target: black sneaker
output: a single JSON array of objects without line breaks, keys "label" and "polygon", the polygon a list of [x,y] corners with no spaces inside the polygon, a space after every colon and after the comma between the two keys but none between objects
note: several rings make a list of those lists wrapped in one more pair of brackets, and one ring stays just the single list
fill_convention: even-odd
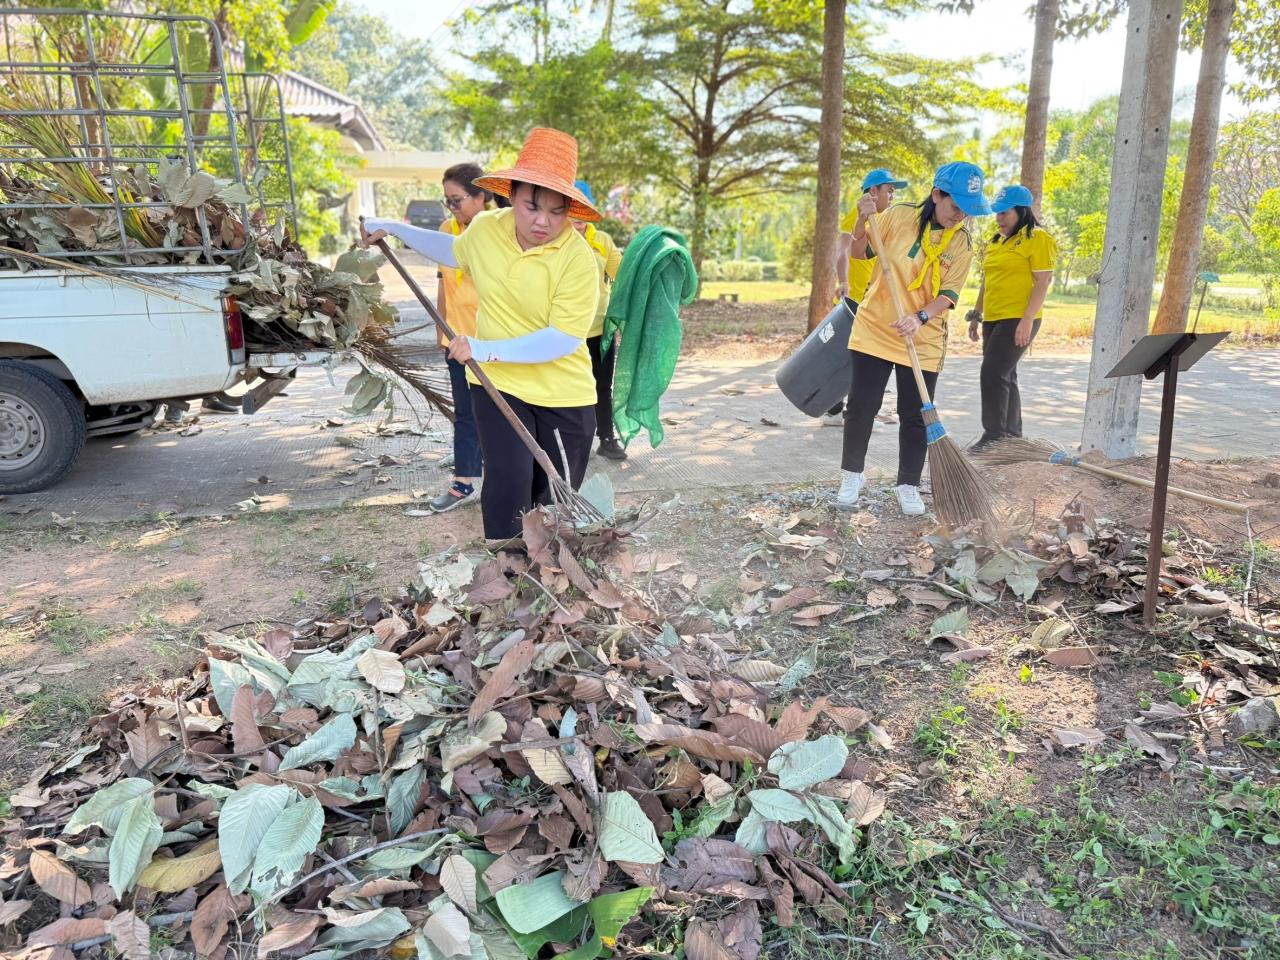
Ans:
[{"label": "black sneaker", "polygon": [[601,441],[597,450],[598,455],[610,460],[619,461],[627,459],[627,454],[622,445],[618,442],[616,438],[609,438]]},{"label": "black sneaker", "polygon": [[202,400],[201,406],[203,410],[211,412],[234,414],[238,414],[242,412],[240,405],[227,402],[218,397],[207,397]]},{"label": "black sneaker", "polygon": [[477,498],[477,492],[475,486],[455,481],[447,491],[429,501],[429,507],[435,512],[440,513],[447,512],[462,506]]}]

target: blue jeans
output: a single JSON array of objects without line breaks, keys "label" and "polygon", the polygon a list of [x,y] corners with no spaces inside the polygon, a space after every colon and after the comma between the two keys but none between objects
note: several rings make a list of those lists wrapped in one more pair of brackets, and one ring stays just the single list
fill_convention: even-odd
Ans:
[{"label": "blue jeans", "polygon": [[455,413],[453,449],[455,461],[453,471],[456,477],[476,478],[482,476],[483,460],[479,436],[472,408],[471,394],[466,375],[465,365],[449,358],[447,362],[450,376],[451,390]]}]

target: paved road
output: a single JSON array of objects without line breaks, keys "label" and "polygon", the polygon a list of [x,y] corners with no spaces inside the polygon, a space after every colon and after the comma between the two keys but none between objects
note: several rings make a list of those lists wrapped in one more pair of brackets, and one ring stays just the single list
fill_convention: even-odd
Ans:
[{"label": "paved road", "polygon": [[[379,417],[352,418],[341,413],[347,368],[331,383],[322,372],[312,371],[255,417],[202,415],[197,436],[160,430],[130,437],[91,441],[74,472],[54,489],[0,502],[0,513],[77,515],[84,520],[126,520],[165,512],[180,516],[224,514],[254,494],[262,497],[262,509],[306,509],[351,504],[412,503],[418,495],[438,493],[447,475],[435,466],[449,450],[449,425],[441,418],[417,426],[403,403],[394,429],[406,432],[378,431]],[[832,481],[837,477],[842,434],[793,410],[773,385],[774,362],[685,362],[680,368],[663,405],[668,439],[655,451],[638,438],[627,462],[615,464],[595,458],[593,468],[609,472],[620,491],[689,490],[697,487]],[[1280,353],[1227,349],[1211,355],[1180,380],[1180,406],[1174,444],[1179,455],[1202,459],[1276,453],[1280,410]],[[1087,382],[1088,356],[1029,358],[1021,366],[1026,432],[1068,445],[1078,442]],[[950,433],[964,444],[979,435],[978,358],[954,358],[944,374],[938,401]],[[892,475],[896,462],[896,426],[878,422],[870,448],[871,472]],[[1145,392],[1140,428],[1144,453],[1153,451],[1159,392]],[[424,319],[418,308],[404,311],[407,325]],[[883,413],[892,412],[894,397],[889,395]]]}]

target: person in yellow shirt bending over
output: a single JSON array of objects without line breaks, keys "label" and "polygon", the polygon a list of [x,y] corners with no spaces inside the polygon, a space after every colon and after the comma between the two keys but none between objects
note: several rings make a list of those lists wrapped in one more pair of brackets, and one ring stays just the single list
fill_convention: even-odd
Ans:
[{"label": "person in yellow shirt bending over", "polygon": [[[850,254],[852,239],[860,215],[856,208],[847,214],[840,224],[840,234],[835,266],[837,278],[837,297],[843,298],[851,314],[856,317],[858,306],[865,294],[874,269],[875,258],[855,259]],[[908,181],[895,179],[886,168],[875,168],[864,177],[861,186],[862,195],[874,198],[876,213],[883,213],[892,203],[896,190],[907,187]],[[823,416],[823,426],[842,426],[844,401],[840,401]]]},{"label": "person in yellow shirt bending over", "polygon": [[[575,489],[584,479],[595,431],[595,387],[586,340],[596,314],[599,284],[595,255],[585,240],[570,226],[570,220],[598,221],[600,215],[575,186],[578,146],[571,135],[549,128],[532,129],[514,167],[478,178],[473,185],[511,199],[512,207],[480,213],[460,236],[416,228],[391,220],[365,220],[361,240],[367,245],[390,234],[447,269],[460,269],[474,281],[478,297],[476,336],[458,336],[448,346],[448,357],[463,364],[474,356],[531,434]],[[485,538],[503,541],[520,535],[522,515],[536,504],[550,503],[550,482],[490,397],[468,373],[473,410],[484,458],[484,481],[481,500]]]},{"label": "person in yellow shirt bending over", "polygon": [[1022,436],[1021,405],[1016,366],[1040,329],[1044,303],[1052,280],[1057,254],[1056,241],[1040,227],[1032,210],[1034,198],[1030,190],[1018,184],[1003,188],[991,203],[998,229],[987,245],[983,265],[983,280],[975,306],[967,315],[970,339],[977,341],[979,325],[982,329],[983,357],[980,376],[983,434],[971,449],[977,451],[1001,439]]},{"label": "person in yellow shirt bending over", "polygon": [[[937,169],[929,196],[919,205],[897,204],[877,214],[873,197],[861,197],[850,253],[856,260],[874,256],[867,239],[867,220],[874,217],[886,256],[880,260],[861,305],[848,345],[852,353],[851,387],[844,429],[841,484],[835,501],[838,508],[853,509],[863,488],[865,458],[875,416],[881,405],[890,373],[895,375],[899,424],[899,456],[896,494],[904,515],[917,515],[925,512],[919,489],[928,444],[920,406],[930,399],[919,397],[904,339],[913,336],[926,383],[932,396],[945,353],[946,313],[955,307],[971,266],[971,238],[965,226],[967,218],[991,213],[983,194],[984,176],[979,166],[955,161]],[[897,315],[885,276],[892,271],[906,297],[909,314]]]},{"label": "person in yellow shirt bending over", "polygon": [[[609,301],[610,288],[621,264],[622,254],[608,233],[585,221],[574,221],[574,227],[585,239],[596,255],[600,280],[599,299],[595,316],[587,340],[596,386],[596,430],[600,441],[597,452],[600,456],[613,460],[627,459],[626,451],[615,437],[612,405],[613,399],[612,388],[616,359],[615,344],[608,344],[608,353],[604,351],[603,334],[604,320]],[[596,201],[588,183],[580,179],[575,185],[594,207]]]}]

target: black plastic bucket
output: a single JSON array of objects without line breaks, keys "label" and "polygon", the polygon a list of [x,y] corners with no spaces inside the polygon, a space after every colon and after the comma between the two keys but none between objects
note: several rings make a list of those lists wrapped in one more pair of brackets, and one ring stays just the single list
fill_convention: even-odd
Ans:
[{"label": "black plastic bucket", "polygon": [[777,370],[775,379],[782,392],[793,405],[809,416],[818,417],[846,398],[851,382],[851,358],[848,345],[854,320],[854,310],[843,299],[806,338],[799,348]]}]

